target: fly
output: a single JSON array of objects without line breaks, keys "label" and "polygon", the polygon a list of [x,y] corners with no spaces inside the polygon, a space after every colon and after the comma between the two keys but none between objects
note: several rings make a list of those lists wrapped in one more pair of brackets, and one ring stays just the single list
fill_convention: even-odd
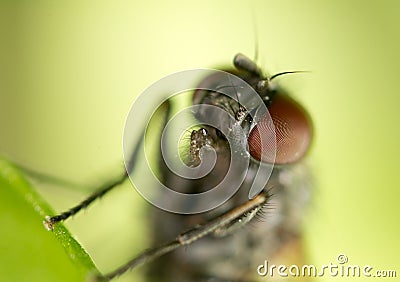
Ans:
[{"label": "fly", "polygon": [[[282,72],[269,77],[264,75],[258,65],[241,53],[234,57],[234,68],[229,68],[208,75],[200,82],[193,94],[192,101],[197,110],[193,111],[199,127],[190,131],[190,139],[187,145],[185,162],[192,174],[187,178],[172,172],[166,160],[159,159],[162,183],[180,193],[197,194],[206,193],[230,176],[241,180],[240,184],[231,196],[206,212],[197,207],[206,206],[216,199],[207,197],[189,201],[168,201],[169,207],[194,211],[170,213],[170,209],[152,209],[153,244],[157,247],[146,250],[114,271],[98,278],[110,280],[142,264],[146,264],[149,281],[253,281],[257,279],[256,267],[266,259],[274,256],[290,242],[296,242],[301,238],[300,228],[302,215],[309,191],[308,182],[304,180],[301,162],[309,149],[313,134],[311,119],[303,107],[283,90],[272,82],[278,76],[293,72]],[[44,224],[51,231],[57,223],[65,220],[82,210],[126,180],[135,167],[139,152],[135,148],[126,161],[126,172],[112,182],[101,187],[84,201],[67,211],[45,219]],[[170,113],[170,100],[166,100],[163,105],[166,126]],[[169,195],[162,192],[157,195],[158,199],[167,199]],[[246,167],[236,165],[236,161],[247,161]],[[203,167],[207,162],[215,165],[209,170]],[[263,221],[243,229],[263,216]],[[233,182],[228,181],[223,188],[230,188]],[[256,104],[252,98],[258,99]]]}]

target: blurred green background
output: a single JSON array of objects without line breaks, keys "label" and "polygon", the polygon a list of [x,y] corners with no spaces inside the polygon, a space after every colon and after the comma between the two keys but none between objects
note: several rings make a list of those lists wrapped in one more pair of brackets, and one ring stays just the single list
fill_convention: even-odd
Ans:
[{"label": "blurred green background", "polygon": [[[338,253],[346,254],[351,264],[368,264],[377,269],[395,269],[399,277],[400,228],[398,224],[400,187],[398,174],[400,105],[398,70],[400,62],[400,4],[396,1],[253,1],[246,3],[242,1],[170,1],[163,3],[155,1],[0,1],[0,133],[0,153],[31,168],[92,186],[117,174],[122,167],[122,137],[125,118],[136,95],[151,83],[168,74],[185,69],[216,66],[230,63],[235,53],[242,52],[253,58],[257,32],[260,65],[270,73],[288,70],[308,70],[312,73],[282,77],[280,81],[309,111],[315,123],[315,139],[309,159],[313,172],[316,190],[306,228],[307,249],[311,262],[317,265],[335,263]],[[102,271],[111,270],[145,247],[147,237],[145,203],[129,185],[125,185],[67,224],[92,257]],[[23,217],[18,215],[19,210],[0,199],[1,206],[0,281],[56,281],[70,281],[74,280],[73,267],[67,268],[68,258],[47,248],[45,240],[40,247],[26,237],[47,236],[39,220],[36,224],[41,227],[27,232]],[[89,191],[62,189],[38,183],[37,189],[57,211],[64,210],[84,197]],[[62,274],[53,267],[58,262],[69,270]],[[140,270],[131,274],[136,281],[140,281]],[[318,281],[333,281],[337,279],[326,276]],[[130,281],[131,276],[124,276],[117,281]]]}]

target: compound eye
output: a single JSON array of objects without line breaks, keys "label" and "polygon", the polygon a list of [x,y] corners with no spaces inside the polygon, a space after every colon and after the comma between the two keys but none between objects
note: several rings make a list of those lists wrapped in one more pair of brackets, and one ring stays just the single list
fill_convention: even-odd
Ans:
[{"label": "compound eye", "polygon": [[[248,143],[251,156],[260,161],[269,163],[282,164],[286,164],[293,163],[301,159],[305,154],[309,148],[312,136],[312,126],[310,118],[308,114],[301,105],[287,95],[277,93],[273,98],[268,109],[271,117],[268,116],[262,117],[249,134]],[[276,155],[274,160],[273,144],[273,140],[276,135]],[[272,121],[275,128],[272,125]]]}]

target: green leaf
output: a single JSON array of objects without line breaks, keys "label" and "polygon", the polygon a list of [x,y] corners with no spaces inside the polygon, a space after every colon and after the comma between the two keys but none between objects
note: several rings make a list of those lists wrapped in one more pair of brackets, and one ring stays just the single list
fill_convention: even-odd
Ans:
[{"label": "green leaf", "polygon": [[62,224],[58,224],[53,231],[47,231],[42,223],[45,216],[54,214],[51,208],[35,191],[23,177],[17,169],[4,160],[0,158],[0,224],[1,228],[0,245],[0,280],[5,281],[69,281],[85,281],[91,276],[98,275],[99,272],[90,257],[83,248]]}]

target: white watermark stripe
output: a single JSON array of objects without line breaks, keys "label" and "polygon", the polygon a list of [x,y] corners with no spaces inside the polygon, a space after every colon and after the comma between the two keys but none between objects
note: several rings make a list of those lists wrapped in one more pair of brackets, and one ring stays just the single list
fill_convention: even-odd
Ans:
[{"label": "white watermark stripe", "polygon": [[339,254],[336,258],[336,262],[334,263],[325,264],[318,266],[310,264],[300,266],[296,265],[285,265],[283,264],[279,265],[271,264],[266,260],[261,264],[257,266],[257,274],[262,277],[321,277],[325,276],[336,277],[371,277],[382,278],[384,277],[393,278],[397,277],[397,271],[392,269],[390,270],[374,269],[374,267],[370,265],[364,265],[348,264],[348,257],[344,254]]}]

